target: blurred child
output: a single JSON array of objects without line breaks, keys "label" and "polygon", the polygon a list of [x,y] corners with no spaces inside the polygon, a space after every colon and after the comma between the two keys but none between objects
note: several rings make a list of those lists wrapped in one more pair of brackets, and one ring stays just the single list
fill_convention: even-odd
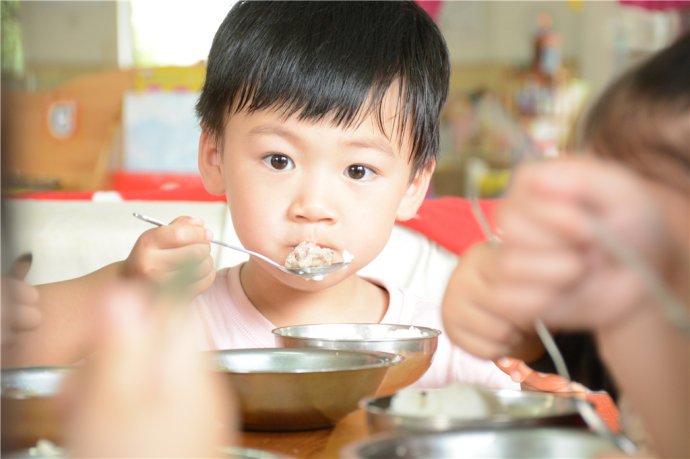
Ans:
[{"label": "blurred child", "polygon": [[[172,276],[181,260],[196,260],[196,279],[189,287],[197,295],[193,305],[204,332],[206,348],[274,347],[273,328],[286,325],[329,322],[384,322],[441,328],[440,306],[424,301],[397,287],[356,275],[384,248],[396,220],[412,219],[425,196],[438,152],[439,114],[448,93],[449,66],[446,45],[436,25],[418,5],[411,1],[377,2],[239,2],[229,13],[216,34],[209,54],[206,79],[197,107],[202,129],[199,147],[199,168],[207,191],[226,196],[236,233],[244,246],[280,262],[303,240],[340,252],[347,251],[355,257],[348,268],[333,273],[320,281],[308,281],[281,271],[254,256],[241,265],[213,272],[208,235],[201,221],[182,216],[166,226],[143,232],[127,259],[79,279],[41,287],[44,321],[38,332],[24,337],[28,350],[18,361],[34,363],[69,362],[81,358],[90,350],[90,323],[99,312],[88,302],[116,278],[136,278],[158,283]],[[433,364],[419,384],[437,387],[455,379],[494,387],[517,387],[493,362],[479,360],[454,346],[442,334]]]},{"label": "blurred child", "polygon": [[[687,458],[690,454],[690,350],[687,333],[688,328],[690,232],[690,36],[686,36],[618,79],[599,99],[588,116],[583,133],[588,155],[530,165],[517,172],[498,217],[503,243],[494,246],[478,245],[465,256],[450,281],[443,305],[444,322],[453,341],[482,358],[516,357],[532,362],[544,352],[533,331],[534,319],[540,317],[555,331],[590,330],[604,362],[622,394],[639,415],[658,455]],[[610,254],[612,244],[627,246],[658,273],[680,302],[676,319],[670,320],[638,269]],[[567,364],[570,368],[586,357],[582,348]],[[607,233],[613,234],[614,242],[605,242]]]}]

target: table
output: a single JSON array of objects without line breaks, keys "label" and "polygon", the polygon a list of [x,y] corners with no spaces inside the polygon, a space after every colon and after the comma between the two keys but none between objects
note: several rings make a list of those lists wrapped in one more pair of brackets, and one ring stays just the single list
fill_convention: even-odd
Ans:
[{"label": "table", "polygon": [[240,432],[240,444],[245,447],[259,449],[287,455],[302,459],[322,458],[333,459],[339,457],[341,448],[354,441],[360,440],[368,436],[365,412],[359,409],[344,418],[332,428],[307,431],[291,432]]}]

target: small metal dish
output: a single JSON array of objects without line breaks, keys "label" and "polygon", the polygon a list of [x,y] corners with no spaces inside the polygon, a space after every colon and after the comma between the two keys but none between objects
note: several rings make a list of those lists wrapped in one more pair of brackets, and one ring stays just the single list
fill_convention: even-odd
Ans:
[{"label": "small metal dish", "polygon": [[623,454],[610,440],[596,435],[584,429],[558,428],[513,428],[496,430],[473,430],[417,433],[413,434],[381,434],[365,440],[346,445],[341,452],[341,459],[446,459],[456,457],[468,458],[515,459],[527,458],[558,459],[590,459],[609,452],[619,455]]},{"label": "small metal dish", "polygon": [[[290,456],[261,449],[233,446],[228,446],[220,448],[218,457],[229,459],[295,459]],[[71,459],[67,451],[61,448],[55,448],[54,450],[47,452],[42,451],[41,448],[31,448],[11,452],[7,455],[3,454],[6,459]]]},{"label": "small metal dish", "polygon": [[376,351],[398,354],[404,357],[404,362],[390,370],[376,395],[389,395],[417,381],[430,366],[438,344],[438,337],[442,331],[426,327],[395,324],[365,323],[326,323],[289,326],[273,330],[277,346],[289,348],[317,348],[351,350]]},{"label": "small metal dish", "polygon": [[245,430],[274,431],[296,431],[329,427],[351,412],[357,409],[359,400],[375,394],[389,368],[402,362],[402,357],[389,353],[323,349],[258,348],[254,349],[239,349],[210,352],[213,367],[220,375],[230,391],[236,394],[239,402],[242,426]]},{"label": "small metal dish", "polygon": [[279,453],[261,449],[233,446],[228,446],[226,447],[222,447],[220,451],[222,458],[233,459],[296,459],[290,456]]},{"label": "small metal dish", "polygon": [[575,402],[572,398],[549,393],[509,390],[482,390],[494,399],[486,406],[489,411],[488,416],[480,418],[455,417],[439,415],[421,416],[399,414],[390,409],[393,396],[369,397],[362,400],[359,405],[366,413],[369,432],[399,432],[442,431],[472,428],[506,428],[526,426],[561,426],[586,427],[578,412]]}]

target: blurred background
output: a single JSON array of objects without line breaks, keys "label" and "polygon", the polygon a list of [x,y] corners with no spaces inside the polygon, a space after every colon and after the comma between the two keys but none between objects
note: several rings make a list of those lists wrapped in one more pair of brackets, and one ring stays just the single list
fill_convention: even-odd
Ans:
[{"label": "blurred background", "polygon": [[[56,191],[121,190],[175,186],[196,181],[196,153],[199,129],[193,108],[204,77],[204,62],[215,31],[233,2],[212,0],[48,1],[2,0],[2,183],[4,194],[39,190]],[[688,28],[688,1],[605,0],[601,1],[565,0],[561,1],[420,1],[445,34],[452,60],[451,91],[443,116],[440,158],[430,194],[464,196],[466,170],[471,167],[484,169],[479,193],[484,197],[496,196],[508,181],[511,165],[529,156],[558,156],[572,148],[577,137],[577,123],[590,102],[615,75],[664,46]]]}]

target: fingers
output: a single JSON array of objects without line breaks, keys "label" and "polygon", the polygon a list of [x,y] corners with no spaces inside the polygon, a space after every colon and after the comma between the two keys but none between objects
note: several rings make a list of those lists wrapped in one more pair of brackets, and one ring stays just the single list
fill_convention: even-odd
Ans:
[{"label": "fingers", "polygon": [[2,279],[2,346],[8,348],[14,346],[15,340],[16,333],[31,331],[40,325],[42,318],[42,313],[38,306],[39,296],[37,289],[33,286],[23,281],[8,277]]},{"label": "fingers", "polygon": [[169,249],[187,246],[191,245],[208,243],[213,237],[212,232],[204,227],[204,223],[201,219],[193,217],[178,217],[168,225],[151,229],[142,234],[141,238],[145,245],[151,245],[157,249]]},{"label": "fingers", "polygon": [[482,271],[491,269],[491,257],[493,249],[487,245],[474,247],[464,256],[449,282],[443,302],[442,311],[445,327],[449,336],[454,342],[467,351],[482,358],[492,359],[505,355],[522,340],[522,331],[503,315],[504,311],[491,299],[492,286]]},{"label": "fingers", "polygon": [[12,277],[19,280],[24,280],[31,266],[32,262],[32,253],[26,253],[21,255],[13,262],[8,274]]},{"label": "fingers", "polygon": [[502,239],[505,243],[522,244],[527,247],[542,248],[550,248],[559,246],[565,241],[572,244],[582,244],[592,240],[592,232],[589,218],[580,205],[569,202],[548,197],[537,196],[533,194],[526,196],[523,190],[517,188],[514,195],[509,196],[499,209],[497,217],[498,224],[502,230]]},{"label": "fingers", "polygon": [[151,229],[143,233],[137,241],[132,251],[124,264],[123,273],[126,278],[145,279],[159,285],[183,279],[193,293],[198,293],[210,285],[215,276],[215,269],[213,261],[210,255],[210,246],[209,242],[212,238],[212,232],[203,227],[203,221],[197,218],[185,217],[178,217],[168,225]]},{"label": "fingers", "polygon": [[15,305],[10,318],[11,322],[10,323],[11,329],[16,332],[28,331],[36,328],[40,325],[42,317],[40,309],[34,305],[19,304]]},{"label": "fingers", "polygon": [[[520,168],[515,175],[512,185],[522,189],[529,193],[536,193],[542,196],[571,200],[578,200],[583,204],[587,205],[596,203],[595,208],[606,208],[617,207],[624,196],[623,192],[627,187],[631,174],[619,165],[601,159],[584,156],[579,156],[574,158],[564,158],[533,163]],[[589,197],[595,197],[594,202],[589,202]]]}]

